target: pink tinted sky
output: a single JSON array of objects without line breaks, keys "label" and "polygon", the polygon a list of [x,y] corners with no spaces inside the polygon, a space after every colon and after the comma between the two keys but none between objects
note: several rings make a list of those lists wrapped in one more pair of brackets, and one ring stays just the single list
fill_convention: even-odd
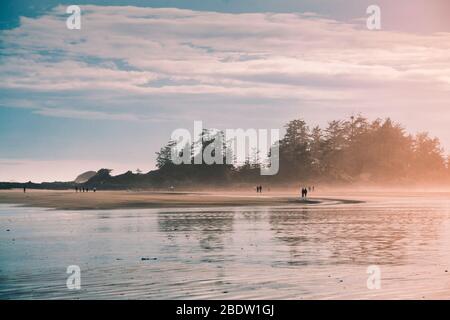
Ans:
[{"label": "pink tinted sky", "polygon": [[[445,18],[449,8],[448,2],[440,2],[435,6],[417,0],[414,6],[397,5],[394,1],[387,7],[381,0],[383,30],[371,32],[365,28],[365,11],[359,18],[346,21],[309,13],[225,13],[161,8],[83,6],[82,31],[72,31],[65,28],[65,7],[59,6],[39,17],[23,18],[17,28],[0,32],[4,45],[0,62],[0,107],[9,107],[4,112],[16,127],[0,122],[0,181],[73,180],[78,173],[103,167],[114,168],[116,173],[139,168],[149,170],[154,167],[154,152],[169,139],[171,130],[181,127],[191,129],[194,120],[202,120],[208,126],[219,128],[279,128],[290,119],[302,117],[314,125],[360,112],[371,118],[389,116],[405,125],[409,132],[426,130],[440,137],[447,149],[450,145],[448,104],[450,100],[450,33],[446,32]],[[27,111],[34,116],[25,125],[17,118]],[[89,122],[89,131],[72,128],[85,128]],[[22,139],[23,130],[29,134]]]}]

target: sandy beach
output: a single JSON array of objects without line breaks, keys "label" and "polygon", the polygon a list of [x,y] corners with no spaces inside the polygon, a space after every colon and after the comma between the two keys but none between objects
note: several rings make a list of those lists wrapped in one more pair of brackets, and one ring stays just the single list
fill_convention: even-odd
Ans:
[{"label": "sandy beach", "polygon": [[38,207],[62,210],[75,210],[122,209],[127,208],[131,209],[179,207],[187,208],[191,207],[264,206],[303,206],[352,203],[357,203],[363,200],[345,193],[317,193],[305,200],[301,200],[299,195],[292,192],[268,192],[260,195],[250,192],[162,192],[136,191],[108,191],[81,193],[73,191],[29,190],[25,193],[21,190],[1,190],[0,195],[0,203],[20,205],[30,207]]}]

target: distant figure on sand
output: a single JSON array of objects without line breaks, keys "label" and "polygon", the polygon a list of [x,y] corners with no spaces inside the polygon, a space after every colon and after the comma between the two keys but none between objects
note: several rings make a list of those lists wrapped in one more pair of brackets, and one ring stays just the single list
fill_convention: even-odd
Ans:
[{"label": "distant figure on sand", "polygon": [[301,192],[301,194],[302,198],[306,198],[307,196],[308,191],[306,187],[302,187]]},{"label": "distant figure on sand", "polygon": [[94,186],[93,191],[93,192],[97,192],[95,191],[97,190]]},{"label": "distant figure on sand", "polygon": [[75,187],[75,191],[78,192],[78,187]]},{"label": "distant figure on sand", "polygon": [[26,187],[23,187],[23,192],[26,193]]}]

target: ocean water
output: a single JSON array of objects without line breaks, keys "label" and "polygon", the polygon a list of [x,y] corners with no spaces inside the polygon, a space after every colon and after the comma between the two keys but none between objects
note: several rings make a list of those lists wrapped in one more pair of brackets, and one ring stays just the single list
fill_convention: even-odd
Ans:
[{"label": "ocean water", "polygon": [[[442,197],[379,198],[359,204],[326,204],[307,207],[266,207],[115,210],[99,211],[61,211],[0,205],[0,299],[446,299],[450,298],[450,199]],[[67,267],[72,265],[79,266],[81,283],[80,290],[68,289],[66,283],[68,278]],[[368,270],[375,267],[379,271],[378,286],[374,286]]]}]

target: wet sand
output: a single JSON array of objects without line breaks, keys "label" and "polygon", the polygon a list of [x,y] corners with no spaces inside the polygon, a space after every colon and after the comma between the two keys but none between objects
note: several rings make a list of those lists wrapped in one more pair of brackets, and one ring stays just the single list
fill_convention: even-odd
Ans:
[{"label": "wet sand", "polygon": [[[450,197],[446,194],[376,194],[358,193],[357,198],[365,199],[365,203],[338,203],[325,199],[326,204],[295,204],[280,200],[283,206],[204,207],[97,210],[53,210],[0,204],[0,299],[450,299]],[[67,269],[72,264],[81,268],[81,290],[70,290],[66,287]],[[369,266],[378,266],[381,272],[381,287],[373,290],[367,286]],[[42,193],[50,197],[65,199],[70,196],[62,192],[48,194]],[[239,199],[239,195],[230,195],[230,200]],[[198,195],[190,195],[198,201]]]},{"label": "wet sand", "polygon": [[[232,206],[236,207],[253,206],[295,206],[326,205],[352,203],[357,203],[361,200],[348,194],[336,194],[329,197],[325,194],[316,193],[307,199],[302,200],[297,194],[286,192],[267,192],[259,195],[253,192],[163,192],[133,191],[100,191],[83,193],[72,191],[29,190],[25,193],[21,190],[0,190],[0,203],[7,204],[13,204],[31,207],[38,207],[62,210],[85,210],[127,209],[181,207],[185,208],[200,207],[225,207]],[[340,196],[346,196],[345,200]]]}]

